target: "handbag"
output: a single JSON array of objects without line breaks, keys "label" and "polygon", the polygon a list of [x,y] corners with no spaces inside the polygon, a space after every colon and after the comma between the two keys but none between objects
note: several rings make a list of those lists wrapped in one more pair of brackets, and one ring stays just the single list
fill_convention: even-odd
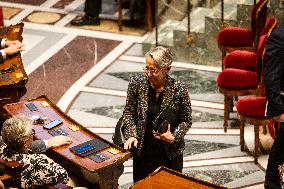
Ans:
[{"label": "handbag", "polygon": [[115,127],[115,131],[112,137],[113,143],[117,145],[118,146],[123,147],[125,142],[125,138],[123,132],[124,134],[124,128],[125,130],[123,122],[123,115],[118,121]]},{"label": "handbag", "polygon": [[170,124],[170,128],[171,132],[174,132],[175,128],[181,123],[181,121],[179,117],[173,109],[169,107],[167,107],[163,109],[154,120],[153,122],[153,126],[154,126],[156,132],[163,133],[167,132],[168,128],[168,124]]}]

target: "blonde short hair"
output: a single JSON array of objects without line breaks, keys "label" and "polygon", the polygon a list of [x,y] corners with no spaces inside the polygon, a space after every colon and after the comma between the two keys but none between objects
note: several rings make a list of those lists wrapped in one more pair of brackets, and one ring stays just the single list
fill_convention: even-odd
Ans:
[{"label": "blonde short hair", "polygon": [[10,148],[14,150],[20,150],[28,139],[33,127],[31,119],[30,119],[26,117],[15,117],[7,119],[3,124],[3,127],[1,133],[3,140],[4,143]]},{"label": "blonde short hair", "polygon": [[154,61],[155,65],[161,68],[169,67],[172,64],[174,55],[172,51],[168,48],[162,47],[163,46],[158,46],[154,48],[147,52],[145,56],[147,57],[151,57]]}]

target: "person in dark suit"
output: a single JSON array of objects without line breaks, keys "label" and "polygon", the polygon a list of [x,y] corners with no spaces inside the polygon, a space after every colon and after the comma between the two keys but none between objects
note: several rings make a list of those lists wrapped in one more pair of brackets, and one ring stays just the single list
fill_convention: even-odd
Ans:
[{"label": "person in dark suit", "polygon": [[101,8],[101,0],[86,0],[84,9],[85,15],[82,17],[78,19],[73,20],[71,23],[71,25],[79,26],[86,25],[100,25],[99,12],[100,14]]},{"label": "person in dark suit", "polygon": [[1,47],[0,54],[0,63],[4,62],[4,60],[5,60],[7,56],[12,55],[16,53],[24,50],[24,44],[17,40],[12,41],[2,38],[0,38],[0,43]]},{"label": "person in dark suit", "polygon": [[267,98],[267,102],[266,115],[270,117],[275,117],[276,121],[279,121],[279,129],[277,123],[276,132],[276,136],[272,147],[269,156],[265,180],[265,189],[280,189],[280,177],[278,167],[283,164],[284,160],[284,95],[284,32],[284,23],[276,29],[272,32],[267,42],[266,47],[266,65],[264,77],[266,94]]}]

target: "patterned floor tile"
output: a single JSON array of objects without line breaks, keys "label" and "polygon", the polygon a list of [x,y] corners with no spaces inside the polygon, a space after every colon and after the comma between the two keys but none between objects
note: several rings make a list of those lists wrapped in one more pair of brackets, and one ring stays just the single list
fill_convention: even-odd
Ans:
[{"label": "patterned floor tile", "polygon": [[221,143],[211,142],[202,141],[194,140],[185,140],[185,146],[184,157],[193,155],[197,154],[201,154],[201,153],[213,151],[220,150],[236,146],[237,145]]},{"label": "patterned floor tile", "polygon": [[11,7],[3,7],[3,13],[4,19],[10,20],[11,19],[15,16],[22,11],[22,9]]},{"label": "patterned floor tile", "polygon": [[52,25],[59,21],[61,18],[65,16],[64,14],[54,13],[55,12],[50,12],[34,11],[25,18],[23,19],[25,22],[29,22],[41,24],[50,24]]},{"label": "patterned floor tile", "polygon": [[38,6],[45,2],[47,0],[0,0],[4,2],[16,3],[23,4],[34,5],[38,5]]},{"label": "patterned floor tile", "polygon": [[[233,164],[223,165],[214,166],[200,167],[196,168],[184,169],[183,172],[188,175],[191,176],[204,180],[220,185],[224,185],[238,179],[243,178],[252,174],[259,171],[263,172],[262,171],[258,166],[253,163],[241,163],[237,164]],[[242,187],[242,183],[238,183],[240,187],[241,185]],[[233,188],[237,187],[239,186],[233,186],[235,187]],[[251,184],[254,182],[253,180]]]},{"label": "patterned floor tile", "polygon": [[74,1],[75,0],[60,0],[51,7],[55,8],[64,9],[65,7]]},{"label": "patterned floor tile", "polygon": [[143,48],[142,44],[136,43],[137,44],[133,44],[133,45],[125,54],[125,55],[132,56],[140,57],[144,57],[145,53],[143,50]]},{"label": "patterned floor tile", "polygon": [[[141,36],[145,34],[146,32],[143,26],[136,28],[132,27],[122,26],[122,31],[119,31],[118,22],[116,21],[102,19],[101,22],[102,23],[98,26],[87,25],[83,26],[73,26],[69,24],[65,26],[67,26],[67,27],[83,29],[90,30],[99,31],[116,33],[123,34],[138,36]],[[75,19],[77,19],[76,17]]]},{"label": "patterned floor tile", "polygon": [[[94,66],[94,59],[96,54],[98,60],[102,59],[106,54],[119,44],[119,41],[104,40],[85,37],[77,37],[67,45],[61,50],[53,56],[42,66],[29,75],[29,81],[27,85],[28,93],[23,97],[26,99],[36,97],[42,94],[46,94],[54,103],[56,103],[71,85],[92,67]],[[96,53],[94,45],[98,45],[99,47]],[[41,78],[40,80],[37,78]]]}]

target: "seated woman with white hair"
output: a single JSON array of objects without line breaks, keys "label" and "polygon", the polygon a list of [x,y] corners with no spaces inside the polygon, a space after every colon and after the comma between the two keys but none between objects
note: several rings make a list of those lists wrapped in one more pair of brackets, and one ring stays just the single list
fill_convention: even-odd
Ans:
[{"label": "seated woman with white hair", "polygon": [[44,154],[30,153],[30,149],[32,145],[34,133],[32,122],[29,118],[25,117],[14,117],[5,121],[1,132],[3,141],[4,142],[0,147],[0,158],[7,160],[11,160],[19,162],[23,165],[21,172],[21,187],[24,188],[35,186],[52,184],[61,183],[68,183],[68,175],[65,169],[45,156]]}]

